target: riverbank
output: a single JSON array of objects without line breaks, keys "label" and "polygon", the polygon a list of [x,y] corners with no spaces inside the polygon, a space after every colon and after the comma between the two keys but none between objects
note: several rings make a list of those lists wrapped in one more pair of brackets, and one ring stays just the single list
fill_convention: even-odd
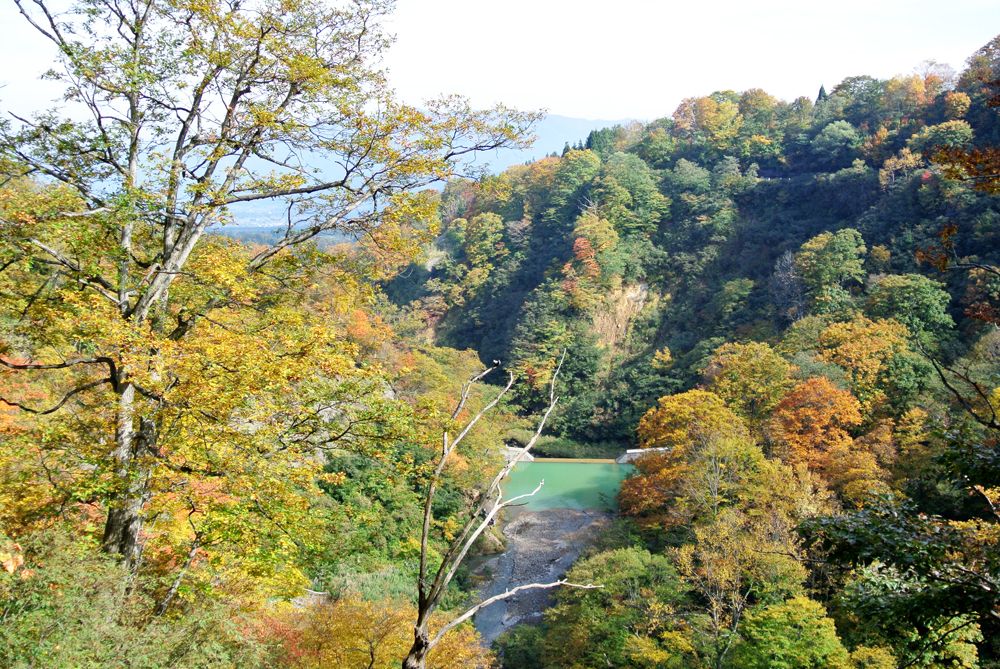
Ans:
[{"label": "riverbank", "polygon": [[[508,509],[506,522],[503,528],[507,549],[504,553],[488,557],[474,569],[474,574],[487,581],[479,596],[484,599],[523,584],[552,582],[561,578],[586,548],[593,544],[601,531],[611,522],[611,512],[589,509],[552,508],[541,510]],[[507,600],[497,602],[479,612],[474,622],[485,644],[491,644],[500,634],[518,624],[538,622],[544,610],[550,605],[553,590],[533,590],[519,593]]]}]

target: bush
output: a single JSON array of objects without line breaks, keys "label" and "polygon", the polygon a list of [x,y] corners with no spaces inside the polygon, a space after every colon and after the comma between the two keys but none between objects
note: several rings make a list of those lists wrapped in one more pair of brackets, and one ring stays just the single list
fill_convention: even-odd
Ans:
[{"label": "bush", "polygon": [[117,562],[100,553],[90,542],[75,540],[57,529],[19,539],[16,545],[0,537],[0,553],[18,552],[22,557],[0,572],[0,666],[11,669],[39,667],[50,669],[116,668],[145,669],[175,669],[199,667],[252,669],[265,666],[263,644],[246,639],[240,627],[246,621],[234,618],[225,602],[192,607],[171,616],[153,617],[154,601],[143,589],[147,584],[140,581],[129,590],[127,574]]}]

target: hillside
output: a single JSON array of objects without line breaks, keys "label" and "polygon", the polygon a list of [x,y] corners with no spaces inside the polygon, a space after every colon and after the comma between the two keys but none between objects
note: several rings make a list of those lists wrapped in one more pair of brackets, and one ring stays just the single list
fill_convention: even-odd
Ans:
[{"label": "hillside", "polygon": [[[498,359],[543,384],[556,352],[568,347],[575,355],[566,385],[572,397],[557,422],[561,434],[582,441],[633,440],[638,418],[657,397],[698,383],[713,350],[726,341],[779,341],[789,324],[805,316],[837,321],[854,313],[876,316],[900,315],[872,307],[879,286],[915,274],[943,284],[955,330],[948,329],[948,355],[955,356],[984,329],[968,316],[991,290],[977,274],[938,268],[918,258],[940,246],[942,232],[948,230],[949,251],[963,262],[996,263],[1000,258],[1000,212],[995,197],[975,191],[970,184],[946,179],[933,157],[941,148],[990,145],[1000,134],[996,110],[987,105],[990,94],[971,69],[958,78],[934,71],[885,81],[854,76],[814,99],[779,101],[763,91],[723,92],[684,101],[673,115],[646,125],[621,126],[590,132],[584,149],[510,169],[483,185],[453,182],[442,198],[444,228],[435,245],[433,270],[416,265],[388,287],[391,297],[432,321],[437,343],[477,350],[483,360]],[[856,272],[841,275],[802,267],[803,245],[828,233],[857,240]],[[658,363],[656,354],[670,351],[670,365]]]},{"label": "hillside", "polygon": [[514,397],[519,412],[539,411],[541,395],[566,351],[557,386],[562,400],[551,422],[559,438],[538,449],[554,455],[585,455],[627,444],[650,450],[621,488],[622,523],[567,573],[569,581],[603,583],[604,594],[563,588],[539,625],[517,627],[497,641],[503,667],[891,667],[998,666],[998,437],[1000,230],[996,147],[1000,137],[1000,42],[1000,37],[973,54],[961,75],[939,68],[886,80],[854,76],[812,98],[781,101],[758,89],[685,99],[670,118],[591,132],[583,144],[480,183],[452,181],[441,197],[442,230],[423,260],[386,285],[387,293],[428,342],[476,351],[529,382]]},{"label": "hillside", "polygon": [[[1000,669],[1000,36],[972,54],[961,74],[934,63],[888,80],[857,76],[789,102],[757,89],[686,98],[670,116],[648,123],[577,122],[448,95],[415,105],[401,101],[384,68],[392,1],[73,0],[68,7],[16,2],[26,34],[54,47],[48,81],[64,92],[55,108],[0,118],[0,669],[587,669]],[[603,87],[579,56],[621,57],[562,27],[586,51],[564,52],[562,64]],[[255,210],[266,226],[240,226],[241,208]],[[506,168],[491,174],[479,168],[498,153]],[[709,25],[698,43],[715,46]]]}]

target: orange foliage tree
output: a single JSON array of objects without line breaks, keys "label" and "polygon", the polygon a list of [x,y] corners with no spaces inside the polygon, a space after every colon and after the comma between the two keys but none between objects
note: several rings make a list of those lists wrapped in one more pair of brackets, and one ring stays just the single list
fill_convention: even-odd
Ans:
[{"label": "orange foliage tree", "polygon": [[785,461],[793,464],[806,463],[810,469],[822,472],[828,470],[830,452],[851,446],[853,440],[848,431],[862,422],[860,403],[850,392],[838,388],[825,377],[814,377],[797,384],[776,407],[770,423],[770,434],[775,443],[775,451]]},{"label": "orange foliage tree", "polygon": [[[412,621],[416,615],[411,604],[395,601],[370,602],[351,595],[330,602],[314,603],[299,609],[282,611],[263,618],[252,631],[260,640],[275,646],[275,661],[289,669],[324,669],[328,667],[382,669],[396,668],[412,642]],[[494,666],[492,653],[480,644],[478,634],[468,624],[451,632],[430,652],[427,669],[486,669]]]}]

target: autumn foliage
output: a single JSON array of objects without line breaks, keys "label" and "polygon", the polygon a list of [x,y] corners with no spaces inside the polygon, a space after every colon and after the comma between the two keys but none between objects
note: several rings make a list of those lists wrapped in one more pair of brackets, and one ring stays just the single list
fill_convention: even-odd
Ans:
[{"label": "autumn foliage", "polygon": [[775,451],[790,463],[805,463],[816,470],[824,470],[829,464],[830,453],[853,443],[850,431],[861,423],[860,403],[849,392],[838,388],[825,377],[814,377],[798,384],[777,405],[770,423],[770,434],[775,443]]},{"label": "autumn foliage", "polygon": [[676,395],[661,397],[656,408],[650,409],[640,422],[639,429],[640,445],[650,451],[636,461],[637,473],[623,482],[620,497],[621,508],[629,514],[649,517],[650,522],[674,525],[689,519],[689,510],[675,505],[676,501],[701,456],[727,441],[749,439],[748,431],[742,419],[730,410],[718,396],[708,391],[693,390]]},{"label": "autumn foliage", "polygon": [[[373,602],[349,594],[333,601],[319,599],[300,606],[270,613],[254,622],[250,631],[264,644],[274,647],[274,660],[287,669],[325,669],[333,667],[348,669],[396,669],[412,643],[412,622],[415,618],[415,611],[410,603],[388,600]],[[428,669],[488,669],[494,666],[492,653],[481,645],[470,625],[450,633],[431,653],[427,665]]]}]

